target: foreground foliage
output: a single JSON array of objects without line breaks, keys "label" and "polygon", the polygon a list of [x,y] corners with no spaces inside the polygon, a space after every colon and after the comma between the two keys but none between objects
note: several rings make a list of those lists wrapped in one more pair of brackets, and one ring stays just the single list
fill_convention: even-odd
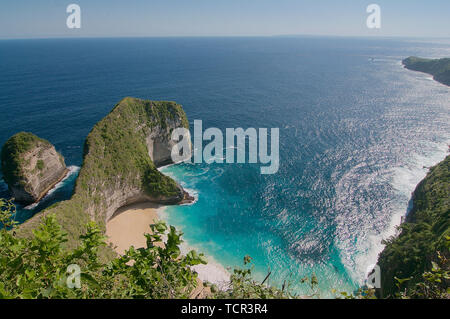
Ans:
[{"label": "foreground foliage", "polygon": [[[63,249],[67,237],[53,215],[46,217],[38,228],[34,230],[32,238],[19,238],[14,235],[14,229],[7,231],[6,227],[15,227],[8,217],[8,208],[3,200],[3,208],[0,220],[3,228],[0,232],[0,298],[187,298],[196,284],[197,274],[189,268],[194,265],[207,263],[204,256],[193,251],[182,257],[180,252],[181,234],[171,226],[169,230],[163,222],[151,226],[153,234],[147,234],[147,247],[136,249],[132,247],[122,256],[118,257],[107,263],[102,263],[98,257],[98,248],[106,244],[101,231],[93,221],[87,225],[87,232],[80,237],[80,245],[74,249]],[[68,284],[75,279],[68,270],[68,265],[78,265],[81,271],[80,276],[81,288],[72,290]],[[160,245],[163,236],[167,237],[164,245]]]},{"label": "foreground foliage", "polygon": [[[196,298],[201,294],[192,294],[199,285],[198,275],[191,266],[208,263],[203,255],[191,250],[185,257],[180,253],[181,235],[173,226],[169,227],[163,222],[151,225],[151,234],[146,234],[147,244],[145,248],[130,247],[122,256],[118,256],[105,263],[99,256],[100,249],[106,245],[102,230],[93,222],[89,222],[86,227],[86,231],[79,239],[79,245],[74,248],[67,248],[67,235],[53,215],[48,215],[37,228],[33,230],[33,236],[29,238],[15,236],[14,206],[11,202],[0,199],[0,298],[22,298],[31,299],[54,298],[146,298],[154,299],[167,298]],[[270,272],[262,282],[254,281],[252,274],[253,268],[250,256],[245,256],[243,268],[234,268],[228,286],[219,288],[214,285],[203,283],[206,293],[203,297],[228,299],[269,299],[320,298],[316,276],[302,278],[301,282],[309,285],[312,294],[305,296],[298,296],[292,293],[289,283],[284,283],[280,289],[266,285]],[[420,281],[395,296],[399,298],[448,298],[448,282],[449,278],[448,261],[445,256],[438,254],[440,261],[432,263],[431,270],[423,273]],[[332,291],[338,299],[375,299],[375,291],[370,289],[361,289],[354,294]],[[399,289],[407,280],[396,279]],[[447,249],[450,245],[450,236],[446,240]]]},{"label": "foreground foliage", "polygon": [[[172,226],[168,228],[163,221],[151,226],[151,234],[146,234],[147,247],[138,249],[131,247],[121,256],[115,258],[108,262],[102,262],[99,258],[99,249],[106,244],[102,232],[94,222],[89,222],[86,228],[86,233],[80,236],[79,245],[74,248],[66,249],[67,236],[53,215],[48,215],[34,231],[31,238],[22,238],[15,236],[15,224],[12,217],[14,206],[8,201],[0,200],[0,298],[189,298],[194,289],[198,284],[197,273],[190,267],[200,264],[206,264],[206,258],[193,250],[184,256],[180,252],[181,234]],[[210,298],[284,298],[291,297],[289,293],[257,283],[250,278],[251,270],[236,270],[230,283],[232,289],[220,292],[214,285],[208,285]],[[76,280],[70,270],[70,265],[78,265],[80,270],[80,287],[76,288]]]}]

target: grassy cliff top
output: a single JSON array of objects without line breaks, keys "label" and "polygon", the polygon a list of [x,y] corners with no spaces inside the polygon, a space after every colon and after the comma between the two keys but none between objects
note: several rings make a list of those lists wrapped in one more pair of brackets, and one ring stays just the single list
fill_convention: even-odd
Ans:
[{"label": "grassy cliff top", "polygon": [[428,59],[416,57],[410,57],[402,61],[405,67],[411,70],[423,72],[428,74],[433,75],[435,80],[447,85],[450,85],[450,58],[434,59]]},{"label": "grassy cliff top", "polygon": [[422,280],[423,271],[429,271],[438,251],[449,257],[449,250],[446,246],[446,237],[450,237],[450,155],[446,159],[431,169],[425,178],[417,187],[413,194],[413,208],[409,214],[406,221],[401,227],[400,236],[389,239],[384,250],[380,255],[378,263],[381,269],[382,285],[385,296],[399,292],[395,284],[394,276],[400,279],[413,278],[406,283],[411,287]]},{"label": "grassy cliff top", "polygon": [[19,132],[7,140],[3,146],[1,152],[1,166],[4,178],[7,184],[12,185],[16,184],[19,180],[21,175],[20,167],[23,160],[23,154],[38,146],[52,147],[51,143],[44,139],[40,138],[33,134],[28,132]]},{"label": "grassy cliff top", "polygon": [[51,213],[55,214],[58,221],[68,234],[69,246],[73,246],[89,220],[95,220],[104,229],[107,210],[112,206],[115,196],[121,196],[132,190],[149,196],[153,198],[167,198],[179,193],[179,189],[175,181],[159,172],[149,156],[146,141],[150,133],[165,131],[167,134],[174,125],[188,128],[189,124],[182,107],[174,102],[160,101],[150,101],[127,97],[120,101],[109,114],[95,125],[85,140],[83,162],[75,187],[74,194],[70,200],[56,203],[23,224],[18,230],[18,234],[28,236],[31,230],[37,226],[44,216]]}]

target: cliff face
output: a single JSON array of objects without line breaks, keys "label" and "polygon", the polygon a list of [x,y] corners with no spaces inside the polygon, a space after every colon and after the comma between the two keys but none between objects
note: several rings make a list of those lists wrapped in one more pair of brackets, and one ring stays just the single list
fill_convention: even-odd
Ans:
[{"label": "cliff face", "polygon": [[69,237],[69,244],[77,239],[87,221],[93,220],[104,226],[118,208],[130,204],[143,201],[150,201],[163,204],[176,204],[188,199],[188,195],[175,181],[159,172],[156,167],[171,162],[170,152],[172,147],[171,134],[173,129],[183,127],[188,128],[188,122],[185,114],[180,105],[173,102],[158,102],[148,101],[132,98],[125,98],[102,120],[96,124],[89,134],[85,142],[83,164],[77,180],[73,197],[68,201],[60,202],[29,220],[19,228],[18,233],[25,235],[38,224],[42,217],[50,213],[54,213],[68,233]]},{"label": "cliff face", "polygon": [[407,217],[406,222],[401,225],[401,231],[398,237],[394,237],[386,241],[386,248],[379,254],[378,264],[381,270],[381,280],[383,295],[387,297],[399,292],[394,277],[401,279],[412,278],[401,288],[412,287],[423,279],[422,274],[431,269],[431,262],[436,260],[437,250],[446,258],[450,258],[450,251],[446,244],[446,237],[450,237],[450,155],[446,159],[431,169],[423,181],[422,180],[413,193],[413,208]]},{"label": "cliff face", "polygon": [[26,204],[37,202],[57,183],[68,173],[63,158],[48,141],[41,139],[30,133],[21,132],[10,138],[5,144],[2,150],[2,169],[4,177],[16,201]]}]

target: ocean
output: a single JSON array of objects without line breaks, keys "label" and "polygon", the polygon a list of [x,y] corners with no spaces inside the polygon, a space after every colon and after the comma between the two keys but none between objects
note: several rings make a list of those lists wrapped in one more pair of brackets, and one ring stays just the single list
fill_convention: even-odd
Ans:
[{"label": "ocean", "polygon": [[[308,286],[300,283],[301,278],[316,274],[320,290],[325,296],[333,288],[339,291],[354,291],[363,283],[367,266],[374,264],[383,246],[381,241],[395,234],[396,228],[407,211],[411,193],[432,165],[445,158],[450,142],[450,88],[436,82],[428,75],[405,70],[400,60],[411,55],[430,57],[450,56],[449,41],[402,39],[315,37],[271,37],[225,38],[141,38],[0,40],[0,144],[19,131],[29,131],[52,142],[71,167],[72,174],[38,205],[18,208],[16,219],[22,222],[57,201],[69,199],[82,161],[83,142],[93,125],[107,114],[119,100],[126,96],[157,100],[173,100],[183,105],[190,122],[202,119],[204,128],[280,128],[280,168],[276,175],[260,175],[260,164],[179,164],[166,167],[161,170],[173,177],[197,197],[193,205],[167,207],[162,214],[165,220],[183,231],[187,246],[206,254],[211,262],[206,275],[211,282],[223,278],[226,267],[241,266],[245,254],[253,257],[255,277],[260,280],[271,270],[270,283],[279,286],[286,280],[297,293],[309,293]],[[9,197],[6,185],[0,182],[0,197]]]}]

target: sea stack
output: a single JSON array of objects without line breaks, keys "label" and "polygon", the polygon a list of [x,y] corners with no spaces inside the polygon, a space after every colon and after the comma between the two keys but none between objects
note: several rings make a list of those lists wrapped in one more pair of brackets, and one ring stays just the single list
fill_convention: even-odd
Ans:
[{"label": "sea stack", "polygon": [[52,188],[65,177],[68,171],[65,164],[63,156],[57,152],[54,146],[46,140],[42,139],[31,133],[25,132],[20,132],[11,137],[3,146],[1,154],[1,166],[4,179],[8,186],[14,197],[15,201],[25,204],[29,204],[37,202]]}]

